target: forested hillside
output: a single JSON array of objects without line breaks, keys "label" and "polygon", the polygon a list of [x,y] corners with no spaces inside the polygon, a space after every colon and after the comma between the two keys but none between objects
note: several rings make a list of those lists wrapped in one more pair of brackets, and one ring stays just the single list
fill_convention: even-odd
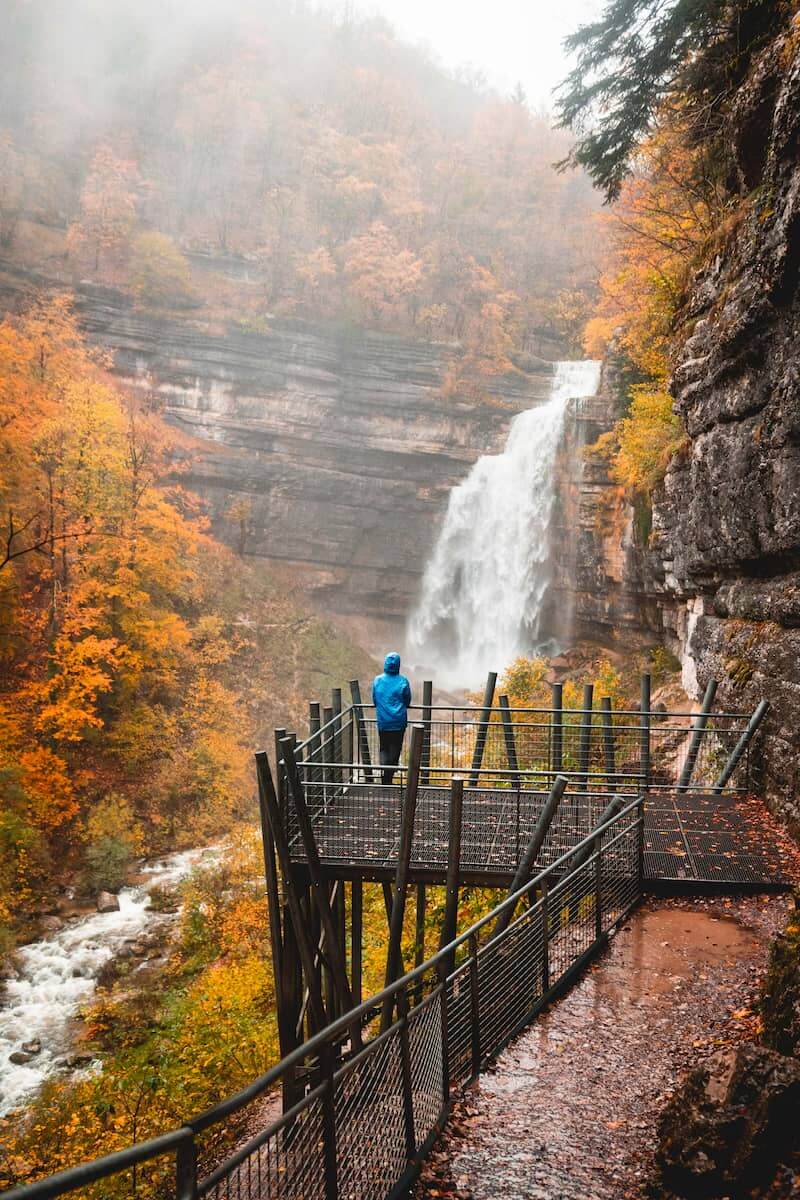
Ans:
[{"label": "forested hillside", "polygon": [[105,373],[105,359],[85,346],[67,299],[56,297],[0,324],[0,937],[36,913],[38,902],[76,874],[87,890],[118,887],[133,856],[206,840],[255,810],[249,757],[255,741],[264,742],[270,723],[299,717],[313,683],[340,682],[364,659],[323,624],[305,616],[293,597],[279,591],[210,537],[201,510],[176,473],[177,439],[145,402],[118,392]]},{"label": "forested hillside", "polygon": [[72,280],[81,276],[121,284],[147,305],[201,306],[208,315],[237,314],[247,325],[273,314],[328,318],[467,343],[477,366],[503,370],[537,327],[575,337],[586,314],[593,274],[590,214],[598,205],[585,178],[551,170],[570,144],[545,115],[531,114],[520,91],[509,101],[490,93],[479,78],[450,78],[419,50],[398,42],[385,22],[312,13],[302,4],[185,5],[178,0],[114,7],[88,0],[55,9],[43,0],[9,0],[0,57],[0,252]]}]

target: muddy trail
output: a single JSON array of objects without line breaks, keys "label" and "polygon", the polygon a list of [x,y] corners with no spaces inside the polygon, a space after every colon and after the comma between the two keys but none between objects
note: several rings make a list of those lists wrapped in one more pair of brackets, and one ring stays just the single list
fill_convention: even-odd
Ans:
[{"label": "muddy trail", "polygon": [[629,920],[573,990],[539,1018],[468,1091],[455,1108],[444,1135],[424,1169],[416,1191],[417,1200],[442,1197],[463,1200],[603,1200],[642,1197],[651,1171],[657,1121],[667,1096],[681,1072],[710,1052],[751,1033],[755,1020],[750,1008],[766,965],[769,941],[784,923],[789,901],[774,896],[705,900],[649,901]]}]

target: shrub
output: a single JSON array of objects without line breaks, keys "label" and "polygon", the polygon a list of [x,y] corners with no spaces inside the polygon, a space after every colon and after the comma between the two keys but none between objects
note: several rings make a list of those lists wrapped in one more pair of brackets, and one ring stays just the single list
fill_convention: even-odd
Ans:
[{"label": "shrub", "polygon": [[173,305],[184,306],[194,300],[189,263],[170,238],[162,234],[153,232],[140,234],[133,242],[130,263],[130,276],[135,294],[142,303],[153,305]]}]

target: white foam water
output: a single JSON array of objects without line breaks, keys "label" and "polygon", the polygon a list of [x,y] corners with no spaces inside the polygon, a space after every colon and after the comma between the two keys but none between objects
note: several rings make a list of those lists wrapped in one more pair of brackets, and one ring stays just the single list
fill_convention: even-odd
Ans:
[{"label": "white foam water", "polygon": [[514,417],[503,453],[480,457],[464,480],[451,492],[443,524],[423,577],[420,599],[409,621],[406,651],[410,664],[431,672],[438,685],[448,688],[475,687],[490,669],[500,672],[518,656],[536,651],[542,603],[550,580],[550,527],[556,492],[554,470],[568,402],[596,394],[601,365],[594,361],[556,363],[549,401]]},{"label": "white foam water", "polygon": [[[4,1115],[29,1100],[71,1049],[71,1022],[81,1006],[93,995],[101,968],[119,952],[127,940],[137,938],[156,920],[165,920],[149,911],[151,889],[157,885],[172,884],[189,873],[200,861],[220,852],[218,846],[176,853],[142,869],[146,879],[141,885],[122,889],[118,895],[119,911],[93,914],[69,921],[62,929],[48,938],[21,947],[16,956],[16,975],[5,982],[0,1005],[0,1115]],[[15,1064],[9,1061],[10,1054],[21,1049],[22,1043],[40,1040],[43,1049],[26,1064]]]}]

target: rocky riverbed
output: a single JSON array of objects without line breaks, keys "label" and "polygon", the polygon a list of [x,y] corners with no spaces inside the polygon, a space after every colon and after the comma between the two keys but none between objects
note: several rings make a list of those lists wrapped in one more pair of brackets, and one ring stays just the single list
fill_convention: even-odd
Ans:
[{"label": "rocky riverbed", "polygon": [[218,851],[213,847],[176,853],[143,867],[139,881],[119,891],[117,907],[56,921],[48,936],[19,948],[0,996],[0,1116],[17,1108],[32,1096],[44,1080],[55,1072],[94,1069],[91,1056],[75,1054],[73,1044],[77,1014],[94,992],[101,974],[117,957],[136,957],[144,962],[149,952],[144,940],[174,920],[174,914],[154,912],[150,905],[153,889],[173,885],[201,861]]}]

